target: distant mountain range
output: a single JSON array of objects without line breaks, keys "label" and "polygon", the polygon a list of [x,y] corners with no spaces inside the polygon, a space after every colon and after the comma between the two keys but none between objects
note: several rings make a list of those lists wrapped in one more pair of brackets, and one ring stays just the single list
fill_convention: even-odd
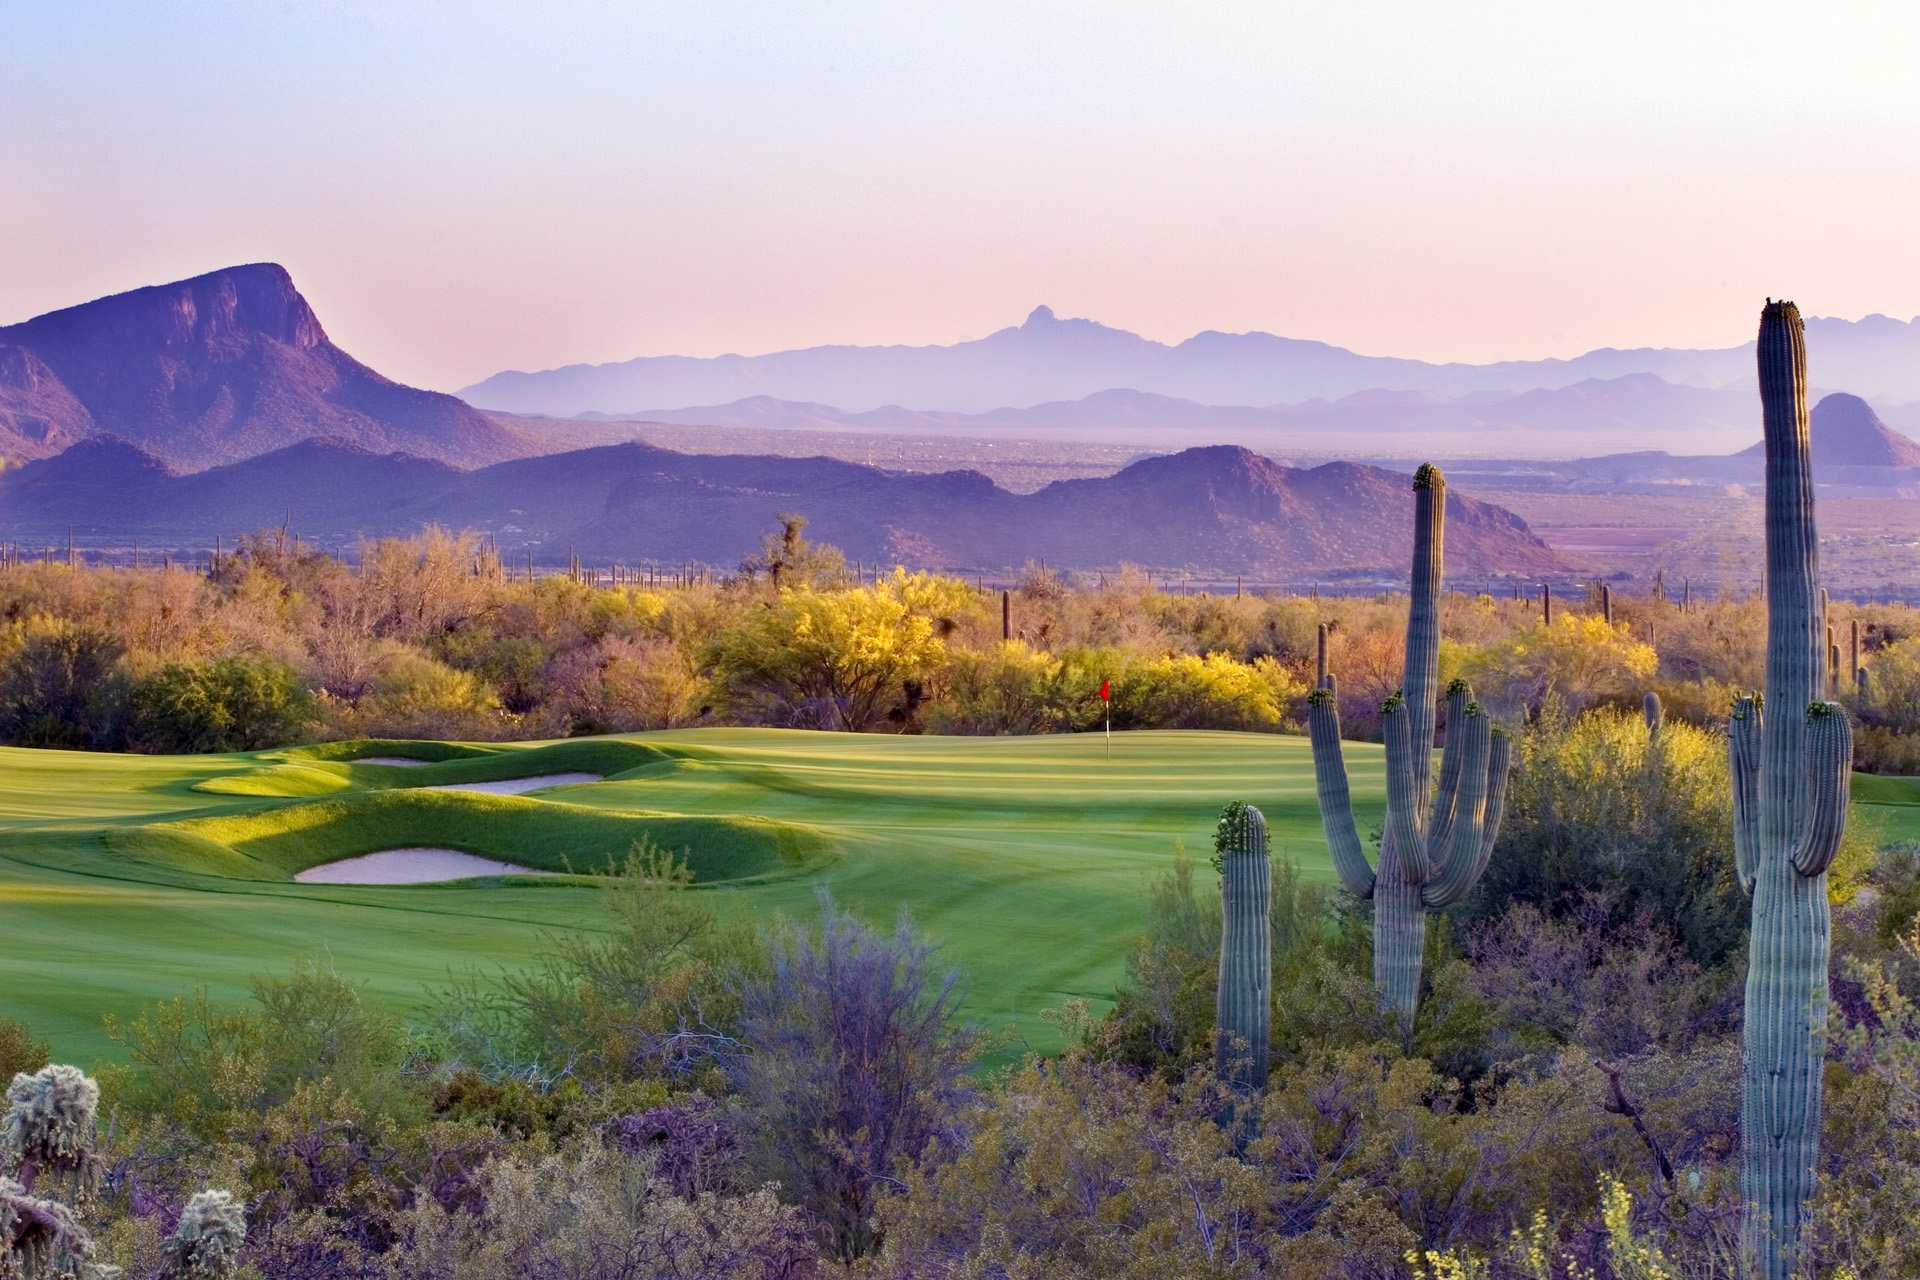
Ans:
[{"label": "distant mountain range", "polygon": [[[0,525],[30,546],[63,543],[69,525],[81,546],[211,547],[215,537],[290,521],[296,532],[332,545],[439,525],[490,531],[508,556],[559,564],[575,551],[592,563],[734,565],[786,509],[807,515],[813,535],[868,563],[994,572],[1040,558],[1057,567],[1099,568],[1121,563],[1286,581],[1375,570],[1398,573],[1410,553],[1409,476],[1347,462],[1292,469],[1237,447],[1200,448],[1137,462],[1107,478],[1058,482],[1026,496],[999,489],[978,472],[898,473],[822,458],[689,455],[632,443],[505,462],[470,472],[416,457],[376,454],[350,443],[312,440],[238,463],[181,476],[130,443],[100,437],[9,472],[0,483]],[[1553,573],[1568,567],[1511,512],[1449,492],[1448,565],[1458,575]]]},{"label": "distant mountain range", "polygon": [[[1451,397],[1476,392],[1515,393],[1651,373],[1670,383],[1711,388],[1748,381],[1753,375],[1752,343],[1721,349],[1600,349],[1574,358],[1472,365],[1365,356],[1329,344],[1260,333],[1205,332],[1171,346],[1085,319],[1060,319],[1043,305],[1021,325],[953,346],[825,346],[753,356],[661,356],[532,372],[502,372],[459,392],[478,407],[567,417],[589,411],[626,416],[760,397],[836,406],[854,414],[896,405],[923,411],[974,414],[1007,407],[1070,401],[1121,388],[1210,405],[1268,406],[1342,397],[1369,390],[1438,392]],[[1876,315],[1857,321],[1816,318],[1806,322],[1811,368],[1821,385],[1894,400],[1920,399],[1920,324]]]},{"label": "distant mountain range", "polygon": [[233,462],[321,435],[345,440],[376,451],[405,450],[471,466],[529,455],[543,448],[453,396],[404,386],[379,375],[335,346],[282,266],[253,264],[95,300],[0,329],[0,457],[16,460],[49,457],[79,441],[108,434],[131,442],[175,467],[194,469]]},{"label": "distant mountain range", "polygon": [[1761,411],[1753,381],[1720,389],[1671,384],[1655,374],[1641,373],[1524,393],[1478,392],[1455,397],[1433,391],[1364,390],[1342,398],[1266,408],[1207,405],[1184,399],[1133,390],[1105,390],[1078,400],[970,414],[907,410],[894,405],[855,414],[826,404],[789,402],[761,395],[725,405],[649,411],[619,420],[720,427],[853,431],[893,434],[1134,441],[1170,446],[1236,442],[1260,451],[1370,456],[1407,454],[1562,457],[1670,445],[1680,433],[1697,452],[1732,452],[1757,437]]},{"label": "distant mountain range", "polygon": [[[386,379],[337,348],[283,267],[257,263],[117,295],[0,328],[0,461],[47,458],[78,442],[108,435],[129,441],[178,472],[230,464],[322,437],[467,468],[635,437],[638,432],[595,419],[605,408],[652,404],[626,420],[732,429],[771,428],[910,436],[1122,441],[1159,451],[1227,442],[1266,456],[1568,458],[1664,448],[1693,455],[1735,452],[1758,437],[1759,415],[1748,347],[1714,351],[1599,351],[1571,360],[1463,366],[1363,357],[1330,345],[1259,335],[1203,334],[1171,347],[1085,320],[1060,320],[1041,307],[1022,326],[955,347],[838,347],[704,361],[674,357],[494,378],[469,391],[491,410]],[[1809,321],[1814,373],[1822,385],[1880,397],[1879,411],[1895,429],[1920,430],[1920,404],[1889,404],[1884,397],[1905,387],[1920,396],[1920,327],[1878,316],[1857,322]]]}]

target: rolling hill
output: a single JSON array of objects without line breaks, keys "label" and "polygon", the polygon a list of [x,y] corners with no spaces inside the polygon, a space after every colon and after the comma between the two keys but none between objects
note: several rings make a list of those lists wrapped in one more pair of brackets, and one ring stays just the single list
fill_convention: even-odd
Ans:
[{"label": "rolling hill", "polygon": [[[1406,475],[1349,463],[1291,468],[1237,447],[1216,446],[1140,460],[1109,477],[1056,482],[1032,494],[1011,494],[977,472],[898,473],[831,459],[685,454],[633,442],[511,461],[469,472],[408,455],[378,454],[345,441],[309,441],[225,467],[180,475],[128,442],[96,439],[11,472],[0,483],[0,524],[31,544],[62,542],[70,525],[81,546],[212,546],[215,537],[290,521],[300,534],[334,545],[436,525],[489,531],[511,558],[556,563],[576,551],[593,562],[732,565],[786,509],[808,515],[815,535],[860,560],[929,568],[995,570],[1042,558],[1057,566],[1092,568],[1126,562],[1278,580],[1397,568],[1411,553]],[[1449,495],[1448,562],[1461,573],[1549,573],[1566,566],[1511,513],[1455,492]]]}]

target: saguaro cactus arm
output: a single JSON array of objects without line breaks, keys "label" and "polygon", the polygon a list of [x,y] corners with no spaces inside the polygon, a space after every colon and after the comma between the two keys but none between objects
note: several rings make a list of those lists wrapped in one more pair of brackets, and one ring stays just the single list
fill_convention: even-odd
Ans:
[{"label": "saguaro cactus arm", "polygon": [[1426,795],[1413,758],[1417,753],[1430,756],[1430,744],[1416,744],[1412,731],[1414,719],[1407,700],[1396,692],[1382,705],[1382,730],[1385,743],[1387,818],[1386,827],[1407,882],[1418,886],[1431,876],[1431,863],[1421,817]]},{"label": "saguaro cactus arm", "polygon": [[[1504,801],[1508,756],[1506,735],[1494,738],[1490,718],[1471,703],[1459,723],[1461,762],[1455,819],[1443,858],[1437,861],[1434,872],[1422,888],[1422,903],[1430,909],[1451,905],[1467,895],[1486,867]],[[1496,742],[1500,749],[1495,758]]]},{"label": "saguaro cactus arm", "polygon": [[1850,793],[1852,746],[1851,725],[1837,703],[1816,701],[1808,709],[1806,756],[1809,817],[1793,855],[1793,867],[1801,876],[1816,877],[1829,869],[1841,845]]},{"label": "saguaro cactus arm", "polygon": [[1463,752],[1459,749],[1464,739],[1457,727],[1464,728],[1470,707],[1474,706],[1470,687],[1464,679],[1454,679],[1447,691],[1447,738],[1443,749],[1440,775],[1432,810],[1427,826],[1429,852],[1432,857],[1444,857],[1447,853],[1457,810],[1457,801],[1462,775]]},{"label": "saguaro cactus arm", "polygon": [[1376,875],[1366,858],[1353,817],[1349,784],[1341,746],[1335,678],[1329,673],[1322,686],[1308,696],[1308,723],[1313,752],[1319,807],[1334,866],[1345,888],[1364,900],[1372,897]]},{"label": "saguaro cactus arm", "polygon": [[1758,864],[1759,824],[1760,750],[1763,734],[1763,707],[1754,697],[1742,697],[1735,702],[1730,716],[1729,739],[1733,810],[1733,829],[1736,875],[1742,891],[1751,894]]}]

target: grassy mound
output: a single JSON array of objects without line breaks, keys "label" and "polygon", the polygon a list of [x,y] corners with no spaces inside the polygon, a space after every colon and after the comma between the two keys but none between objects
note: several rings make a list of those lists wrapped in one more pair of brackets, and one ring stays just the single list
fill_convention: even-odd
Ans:
[{"label": "grassy mound", "polygon": [[747,816],[690,816],[634,810],[598,809],[513,796],[395,789],[340,796],[313,803],[109,830],[103,835],[109,849],[119,856],[175,870],[241,879],[283,881],[310,867],[361,854],[414,845],[444,847],[546,871],[591,873],[622,862],[636,842],[647,839],[685,858],[698,883],[754,881],[801,871],[828,859],[833,846],[819,831],[806,825]]},{"label": "grassy mound", "polygon": [[[199,782],[193,789],[211,794],[307,798],[354,792],[492,782],[568,772],[591,772],[607,777],[634,775],[634,771],[671,764],[673,757],[656,747],[614,739],[578,739],[531,747],[482,748],[430,742],[370,741],[325,744],[263,754],[255,758],[266,762],[256,768]],[[434,761],[421,766],[352,763],[354,758],[367,755],[401,756]]]}]

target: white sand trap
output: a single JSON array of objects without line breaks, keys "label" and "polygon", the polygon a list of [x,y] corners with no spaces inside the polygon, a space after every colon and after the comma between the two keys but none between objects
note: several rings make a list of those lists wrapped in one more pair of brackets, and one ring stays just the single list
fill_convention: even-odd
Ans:
[{"label": "white sand trap", "polygon": [[315,884],[390,885],[441,882],[475,877],[511,874],[549,875],[553,873],[484,858],[451,849],[432,847],[412,847],[387,850],[343,859],[304,870],[295,875],[296,882]]},{"label": "white sand trap", "polygon": [[371,756],[352,759],[349,763],[356,763],[411,767],[423,767],[432,762],[419,759],[395,756]]},{"label": "white sand trap", "polygon": [[603,775],[590,772],[564,772],[509,780],[457,784],[440,784],[417,788],[424,790],[442,790],[511,795],[554,786],[603,781]]}]

